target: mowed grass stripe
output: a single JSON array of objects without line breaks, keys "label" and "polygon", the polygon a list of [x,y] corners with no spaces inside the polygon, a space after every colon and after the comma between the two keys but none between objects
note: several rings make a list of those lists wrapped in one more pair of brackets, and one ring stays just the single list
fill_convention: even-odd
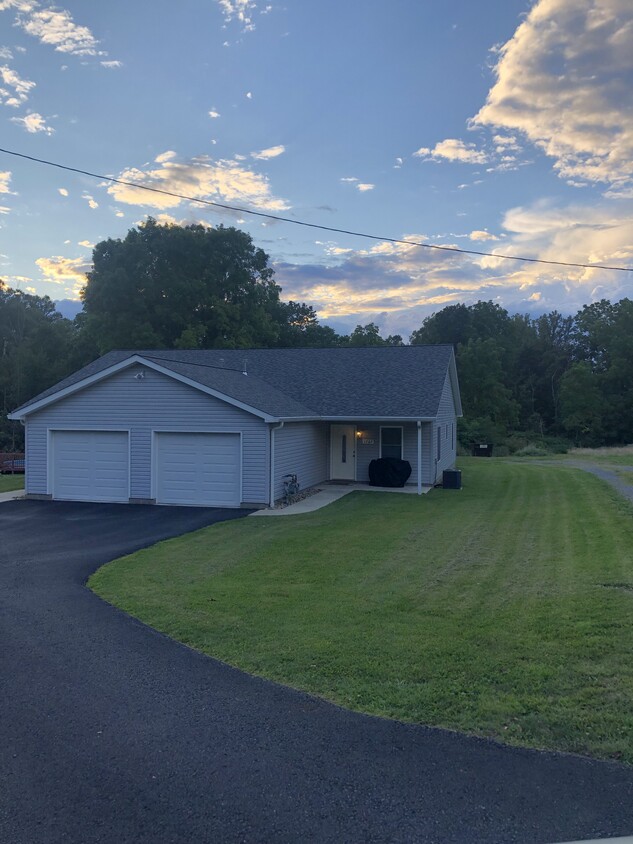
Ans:
[{"label": "mowed grass stripe", "polygon": [[179,640],[252,673],[263,675],[365,712],[492,736],[510,743],[633,760],[633,591],[603,583],[633,584],[633,508],[593,475],[565,468],[473,459],[463,461],[464,490],[437,490],[424,497],[357,492],[316,513],[284,518],[258,518],[225,523],[150,548],[102,568],[89,583],[104,598]]}]

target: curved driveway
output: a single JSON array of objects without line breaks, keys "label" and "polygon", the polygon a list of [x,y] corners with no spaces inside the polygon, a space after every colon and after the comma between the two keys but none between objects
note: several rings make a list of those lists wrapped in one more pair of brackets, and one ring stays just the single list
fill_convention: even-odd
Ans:
[{"label": "curved driveway", "polygon": [[9,844],[90,844],[96,842],[145,844],[239,842],[548,842],[633,833],[633,769],[610,763],[509,748],[457,734],[353,714],[289,689],[251,677],[182,646],[105,604],[82,585],[88,575],[104,562],[148,544],[240,513],[194,509],[17,501],[0,505],[0,840]]}]

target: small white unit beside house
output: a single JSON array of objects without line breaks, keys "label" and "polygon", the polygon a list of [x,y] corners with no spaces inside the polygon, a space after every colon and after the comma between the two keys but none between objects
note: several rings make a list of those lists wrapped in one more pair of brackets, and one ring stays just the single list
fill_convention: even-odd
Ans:
[{"label": "small white unit beside house", "polygon": [[329,480],[367,483],[369,462],[378,457],[397,457],[408,461],[413,469],[409,482],[421,488],[436,483],[456,459],[456,419],[462,412],[452,345],[366,348],[169,351],[111,351],[15,410],[9,418],[23,422],[26,435],[26,494],[31,497],[79,501],[218,507],[266,507],[282,496],[284,474],[296,474],[303,489]]}]

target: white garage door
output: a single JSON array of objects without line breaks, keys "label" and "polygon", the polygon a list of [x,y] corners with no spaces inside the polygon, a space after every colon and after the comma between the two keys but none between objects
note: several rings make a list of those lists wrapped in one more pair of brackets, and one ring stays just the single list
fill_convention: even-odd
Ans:
[{"label": "white garage door", "polygon": [[127,432],[107,431],[54,431],[52,435],[52,498],[66,500],[128,503],[129,498],[129,449]]},{"label": "white garage door", "polygon": [[169,504],[238,507],[241,501],[240,448],[240,434],[208,433],[156,433],[156,499],[158,503]]}]

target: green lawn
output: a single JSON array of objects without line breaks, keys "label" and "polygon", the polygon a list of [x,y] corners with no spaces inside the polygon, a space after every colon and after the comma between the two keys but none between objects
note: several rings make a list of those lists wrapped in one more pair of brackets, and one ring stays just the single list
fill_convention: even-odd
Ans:
[{"label": "green lawn", "polygon": [[24,475],[20,474],[16,474],[14,475],[0,475],[0,493],[23,489],[24,487]]},{"label": "green lawn", "polygon": [[181,641],[243,669],[300,688],[360,711],[494,737],[509,743],[633,760],[633,509],[597,478],[578,470],[465,458],[463,491],[436,490],[423,497],[357,492],[322,510],[302,516],[248,519],[221,524],[159,545],[105,566],[90,579],[90,586],[104,598]]}]

